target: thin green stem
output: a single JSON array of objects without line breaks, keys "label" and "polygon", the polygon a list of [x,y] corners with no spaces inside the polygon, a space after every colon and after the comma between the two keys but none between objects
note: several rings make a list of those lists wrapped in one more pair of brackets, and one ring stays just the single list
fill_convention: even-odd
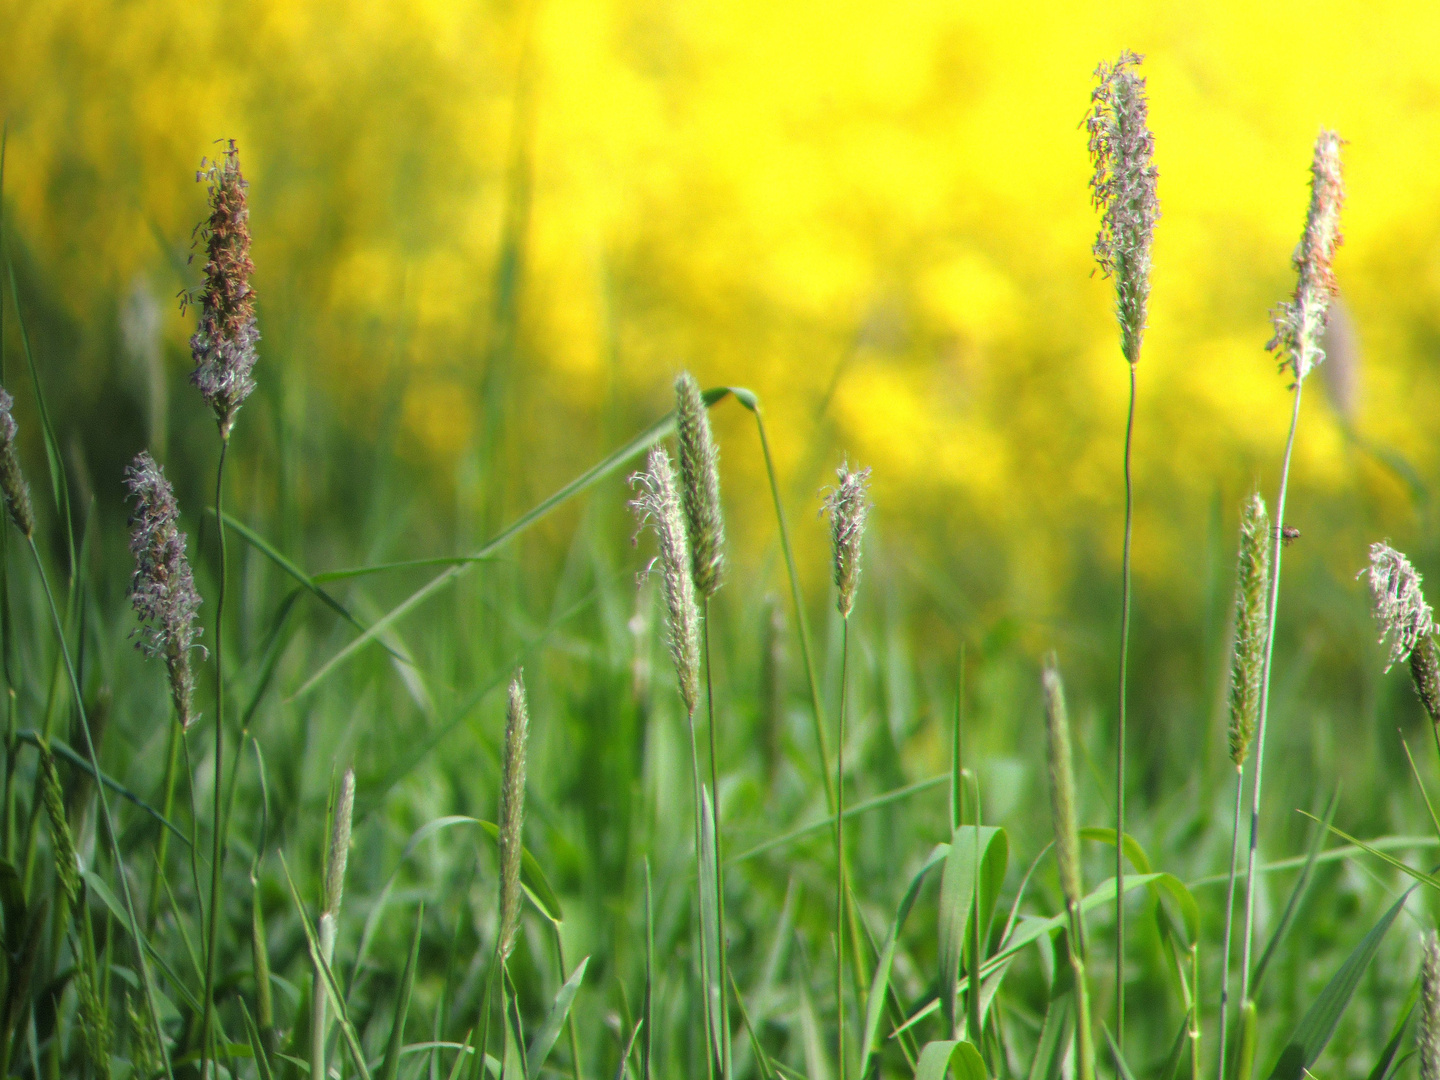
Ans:
[{"label": "thin green stem", "polygon": [[[175,782],[179,762],[181,730],[177,719],[170,727],[167,743],[167,762],[162,784],[162,816],[168,821],[172,819]],[[168,853],[169,829],[161,828],[157,844],[155,876],[152,880],[147,913],[147,930],[152,931],[158,914],[161,894],[161,880],[164,876]]]},{"label": "thin green stem", "polygon": [[[95,788],[101,809],[105,833],[108,839],[116,876],[119,880],[130,931],[135,945],[148,1014],[167,1078],[173,1080],[168,1056],[164,1051],[164,1038],[155,1004],[154,990],[146,950],[145,940],[142,936],[129,881],[119,847],[118,832],[114,825],[103,783],[97,782]],[[27,536],[28,545],[41,580],[65,668],[80,719],[90,765],[96,778],[102,775],[79,685],[52,590],[33,536]]]},{"label": "thin green stem", "polygon": [[[698,751],[693,712],[688,716],[688,724],[694,800],[695,846],[697,885],[697,902],[704,890],[702,834],[703,804],[698,759]],[[707,1064],[707,1077],[713,1080],[714,1068],[713,1048],[715,1028],[711,1010],[710,977],[707,949],[703,944],[705,932],[703,913],[700,917],[700,937],[703,945],[699,951],[702,989],[701,995],[707,1042],[705,1056]]]},{"label": "thin green stem", "polygon": [[[1237,765],[1234,810],[1232,828],[1232,847],[1227,887],[1223,941],[1221,990],[1218,1026],[1218,1080],[1223,1080],[1226,1067],[1225,1061],[1227,1038],[1229,998],[1228,994],[1236,876],[1238,868],[1238,851],[1241,813],[1243,800],[1243,769]],[[1198,985],[1194,997],[1198,1001]]]},{"label": "thin green stem", "polygon": [[1116,940],[1115,950],[1116,1044],[1123,1051],[1125,1028],[1124,948],[1125,942],[1125,893],[1124,886],[1125,858],[1124,854],[1128,649],[1131,611],[1131,560],[1133,525],[1133,495],[1132,452],[1136,399],[1136,363],[1129,364],[1129,401],[1124,449],[1125,516],[1122,562],[1122,591],[1116,746]]},{"label": "thin green stem", "polygon": [[844,765],[846,698],[848,657],[848,617],[842,621],[842,643],[840,697],[838,717],[836,780],[835,787],[837,812],[835,833],[836,839],[836,890],[837,902],[836,925],[837,1063],[839,1080],[845,1080],[846,1074],[845,1048],[844,961],[845,919],[846,915],[844,837]]},{"label": "thin green stem", "polygon": [[1253,942],[1255,886],[1254,868],[1257,855],[1259,814],[1262,788],[1263,756],[1268,717],[1268,702],[1281,573],[1282,542],[1285,506],[1291,462],[1300,412],[1303,381],[1297,377],[1294,392],[1292,415],[1283,460],[1273,528],[1271,555],[1272,572],[1267,610],[1266,640],[1262,673],[1259,714],[1254,755],[1255,765],[1250,814],[1250,828],[1246,880],[1246,909],[1242,949],[1241,992],[1242,1003],[1249,1003],[1251,954]]},{"label": "thin green stem", "polygon": [[202,1020],[200,1034],[200,1075],[205,1075],[209,1052],[214,1010],[213,1001],[218,933],[219,912],[222,905],[221,880],[223,845],[223,786],[224,706],[223,623],[227,576],[225,532],[222,501],[224,469],[229,442],[228,434],[222,436],[216,479],[215,505],[219,548],[219,580],[217,597],[214,646],[216,669],[216,701],[212,845],[210,904],[207,917]]},{"label": "thin green stem", "polygon": [[725,905],[719,813],[719,800],[716,733],[710,641],[710,600],[707,596],[702,602],[702,628],[705,672],[711,781],[711,819],[715,857],[715,883],[717,911],[717,963],[720,992],[720,1012],[717,1019],[721,1041],[721,1075],[728,1080],[731,1074],[730,1029],[728,1002],[728,970]]}]

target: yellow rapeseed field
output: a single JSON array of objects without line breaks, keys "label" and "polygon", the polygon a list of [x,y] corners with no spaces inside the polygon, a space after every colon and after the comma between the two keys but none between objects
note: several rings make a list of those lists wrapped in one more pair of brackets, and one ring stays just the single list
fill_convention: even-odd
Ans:
[{"label": "yellow rapeseed field", "polygon": [[[548,413],[594,416],[621,401],[635,418],[663,409],[675,368],[755,389],[769,408],[782,470],[800,492],[820,485],[840,445],[873,468],[882,531],[912,530],[938,565],[959,545],[1003,540],[1002,595],[1042,605],[1091,539],[1106,566],[1117,558],[1125,376],[1107,282],[1094,274],[1083,118],[1095,65],[1129,47],[1146,55],[1162,209],[1139,401],[1137,571],[1144,578],[1188,576],[1186,550],[1220,496],[1228,522],[1248,484],[1272,487],[1287,418],[1286,383],[1265,351],[1268,309],[1293,287],[1289,260],[1303,221],[1310,146],[1322,125],[1346,137],[1346,241],[1337,264],[1350,336],[1308,398],[1295,472],[1300,489],[1364,506],[1359,532],[1413,530],[1411,495],[1394,461],[1434,476],[1440,427],[1440,62],[1440,5],[1303,0],[1097,4],[656,0],[407,1],[3,0],[0,4],[0,98],[10,127],[6,185],[10,246],[24,253],[55,301],[79,324],[114,326],[117,305],[138,286],[168,301],[183,283],[183,256],[204,201],[193,170],[221,136],[238,139],[251,185],[264,366],[304,366],[341,411],[368,416],[403,362],[408,452],[445,477],[501,415],[522,445],[539,439]],[[763,490],[749,430],[730,412],[720,417],[730,493]],[[553,466],[558,479],[605,443],[598,437]],[[166,332],[182,367],[186,324],[173,312]]]}]

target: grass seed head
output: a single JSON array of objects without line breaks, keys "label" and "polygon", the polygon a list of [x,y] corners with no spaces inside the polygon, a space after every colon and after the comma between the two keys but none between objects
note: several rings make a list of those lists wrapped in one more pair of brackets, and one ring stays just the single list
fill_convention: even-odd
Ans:
[{"label": "grass seed head", "polygon": [[693,715],[698,701],[699,681],[699,622],[690,552],[671,459],[663,447],[657,446],[651,450],[645,471],[630,477],[638,496],[630,503],[642,530],[648,525],[654,528],[659,542],[659,561],[668,618],[668,644],[676,671],[680,693],[688,715]]},{"label": "grass seed head", "polygon": [[1440,940],[1433,929],[1422,934],[1421,999],[1420,1027],[1418,1041],[1421,1080],[1440,1080]]},{"label": "grass seed head", "polygon": [[1254,492],[1242,508],[1235,601],[1235,636],[1232,664],[1228,741],[1230,757],[1238,770],[1243,766],[1257,724],[1267,625],[1266,613],[1270,571],[1269,537],[1270,533],[1268,514],[1263,499]]},{"label": "grass seed head", "polygon": [[1417,693],[1433,724],[1440,724],[1440,649],[1433,635],[1427,635],[1411,650],[1410,663],[1412,677]]},{"label": "grass seed head", "polygon": [[3,496],[8,513],[18,529],[28,538],[33,535],[35,524],[28,486],[23,477],[16,445],[17,426],[13,416],[13,398],[4,388],[0,386],[0,492]]},{"label": "grass seed head", "polygon": [[837,606],[842,618],[847,619],[852,611],[861,571],[861,551],[864,529],[870,505],[867,500],[870,468],[851,470],[847,462],[837,469],[837,483],[825,496],[823,510],[830,520],[833,563],[833,576],[837,591]]},{"label": "grass seed head", "polygon": [[1382,542],[1370,545],[1370,568],[1359,573],[1368,575],[1373,600],[1375,616],[1381,627],[1380,643],[1389,642],[1389,655],[1386,672],[1396,663],[1409,659],[1413,651],[1434,632],[1432,610],[1423,598],[1420,575],[1404,555]]},{"label": "grass seed head", "polygon": [[1321,341],[1326,324],[1330,301],[1337,291],[1332,259],[1342,240],[1338,222],[1344,198],[1340,159],[1341,138],[1333,131],[1321,130],[1316,142],[1312,164],[1311,195],[1304,231],[1292,259],[1298,280],[1292,299],[1278,305],[1271,314],[1275,333],[1266,348],[1279,358],[1282,369],[1289,367],[1298,382],[1326,358]]},{"label": "grass seed head", "polygon": [[523,846],[523,828],[529,717],[523,670],[517,670],[509,686],[498,838],[501,866],[499,947],[502,958],[508,958],[513,949],[519,925],[521,894],[520,880]]},{"label": "grass seed head", "polygon": [[201,603],[186,554],[186,536],[178,530],[178,508],[171,485],[149,453],[143,450],[125,472],[126,484],[136,505],[129,521],[131,532],[130,548],[136,564],[130,589],[132,604],[142,624],[135,632],[138,648],[151,657],[162,657],[166,663],[173,700],[180,723],[188,728],[195,718],[192,709],[194,678],[190,657],[200,630],[195,626],[196,614]]},{"label": "grass seed head", "polygon": [[1144,58],[1126,49],[1113,65],[1101,64],[1095,74],[1099,83],[1092,92],[1090,110],[1085,121],[1094,171],[1090,184],[1093,204],[1103,212],[1093,251],[1104,276],[1115,278],[1117,318],[1122,332],[1122,353],[1130,364],[1137,363],[1147,319],[1153,233],[1160,214],[1157,193],[1158,172],[1154,164],[1154,137],[1148,126],[1146,82],[1135,70]]},{"label": "grass seed head", "polygon": [[1042,675],[1042,684],[1045,700],[1047,732],[1047,759],[1056,855],[1062,889],[1068,907],[1073,908],[1079,904],[1082,894],[1079,848],[1069,722],[1062,681],[1053,651],[1046,660]]},{"label": "grass seed head", "polygon": [[681,495],[690,544],[695,590],[703,599],[712,596],[720,586],[723,572],[724,529],[720,498],[719,455],[712,433],[707,408],[698,383],[689,372],[683,372],[676,379],[678,455]]},{"label": "grass seed head", "polygon": [[256,387],[252,376],[259,337],[256,321],[248,223],[247,182],[242,173],[234,140],[229,140],[221,158],[208,162],[203,160],[196,181],[207,183],[211,214],[196,228],[196,241],[203,245],[206,258],[203,283],[194,299],[200,307],[198,325],[190,344],[196,367],[190,378],[214,413],[223,438],[228,439],[237,409]]},{"label": "grass seed head", "polygon": [[325,870],[323,904],[323,914],[338,917],[341,905],[350,844],[354,802],[355,780],[353,769],[347,769],[342,778],[331,827],[330,840]]},{"label": "grass seed head", "polygon": [[73,839],[64,805],[63,790],[53,755],[48,747],[42,744],[39,753],[41,776],[42,798],[51,831],[57,877],[69,912],[74,910],[80,894],[79,868]]}]

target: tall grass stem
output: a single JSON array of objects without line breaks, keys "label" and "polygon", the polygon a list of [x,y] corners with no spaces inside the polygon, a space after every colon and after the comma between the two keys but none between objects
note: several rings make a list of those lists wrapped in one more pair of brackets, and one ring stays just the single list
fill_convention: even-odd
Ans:
[{"label": "tall grass stem", "polygon": [[835,836],[836,840],[836,951],[837,1065],[839,1080],[846,1079],[845,1058],[844,954],[846,900],[845,891],[844,824],[844,760],[846,701],[848,666],[848,617],[842,620],[841,676],[837,734],[836,794],[837,808]]},{"label": "tall grass stem", "polygon": [[721,1057],[721,1075],[728,1080],[731,1072],[728,972],[723,863],[720,834],[717,747],[710,641],[710,598],[706,595],[701,602],[702,641],[708,721],[708,732],[711,779],[711,821],[714,841],[716,869],[715,880],[717,923],[717,949],[716,960],[720,992],[720,1012],[716,1020],[719,1026]]},{"label": "tall grass stem", "polygon": [[1128,653],[1131,595],[1131,559],[1133,528],[1133,493],[1132,452],[1136,398],[1136,363],[1129,365],[1129,401],[1124,450],[1125,516],[1122,563],[1122,592],[1116,747],[1116,940],[1115,948],[1116,982],[1116,1044],[1123,1051],[1125,1027],[1124,951],[1125,935],[1124,871],[1125,803]]},{"label": "tall grass stem", "polygon": [[1246,907],[1242,949],[1241,1002],[1249,1003],[1251,957],[1253,944],[1257,846],[1259,814],[1261,802],[1265,740],[1267,730],[1268,706],[1281,571],[1282,542],[1288,481],[1302,399],[1303,379],[1297,376],[1294,386],[1292,414],[1282,465],[1274,519],[1272,525],[1271,572],[1263,669],[1254,756],[1254,776],[1250,813],[1250,828],[1246,877]]},{"label": "tall grass stem", "polygon": [[[1226,1065],[1230,967],[1236,876],[1238,867],[1238,851],[1243,800],[1243,767],[1236,766],[1236,784],[1232,828],[1232,845],[1227,886],[1223,937],[1222,968],[1217,1048],[1218,1058],[1218,1079],[1224,1080]],[[1195,996],[1198,1001],[1198,985]]]}]

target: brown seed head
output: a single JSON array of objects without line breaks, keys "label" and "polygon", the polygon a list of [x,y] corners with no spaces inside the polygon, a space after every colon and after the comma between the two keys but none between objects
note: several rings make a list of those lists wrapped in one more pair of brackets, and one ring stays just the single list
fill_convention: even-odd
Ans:
[{"label": "brown seed head", "polygon": [[207,183],[211,214],[197,227],[195,236],[205,253],[204,282],[195,298],[200,308],[198,327],[190,342],[195,365],[191,379],[215,414],[223,438],[228,438],[237,409],[255,388],[252,372],[256,361],[257,328],[248,224],[247,183],[242,174],[234,140],[229,140],[222,158],[202,164],[196,181]]},{"label": "brown seed head", "polygon": [[4,388],[0,386],[0,492],[3,496],[7,511],[18,529],[28,538],[34,533],[34,518],[28,488],[20,467],[16,445],[17,426],[13,416],[13,399]]}]

